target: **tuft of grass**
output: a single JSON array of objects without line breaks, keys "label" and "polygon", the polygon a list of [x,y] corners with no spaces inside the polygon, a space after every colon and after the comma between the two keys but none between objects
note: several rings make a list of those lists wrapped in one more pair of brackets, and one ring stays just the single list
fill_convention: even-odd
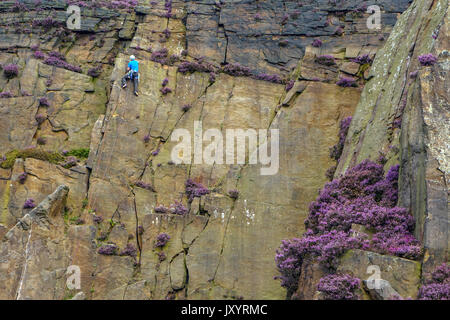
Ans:
[{"label": "tuft of grass", "polygon": [[64,160],[64,157],[58,153],[54,152],[50,152],[38,149],[28,149],[24,150],[15,150],[8,152],[5,156],[6,160],[1,163],[0,167],[4,169],[9,169],[13,167],[15,162],[17,158],[28,159],[26,158],[31,158],[49,162],[55,164],[57,164]]},{"label": "tuft of grass", "polygon": [[80,159],[86,159],[89,157],[90,149],[85,148],[82,148],[78,149],[74,149],[70,151],[65,155],[69,156],[73,156],[76,157]]}]

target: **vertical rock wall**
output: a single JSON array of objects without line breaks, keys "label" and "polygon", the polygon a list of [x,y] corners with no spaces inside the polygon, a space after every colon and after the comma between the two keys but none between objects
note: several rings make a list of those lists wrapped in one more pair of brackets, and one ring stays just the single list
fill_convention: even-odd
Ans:
[{"label": "vertical rock wall", "polygon": [[[416,235],[423,243],[426,250],[425,261],[425,271],[448,258],[448,249],[449,209],[448,204],[449,160],[448,135],[449,131],[448,74],[449,55],[447,46],[448,42],[448,1],[415,1],[399,19],[386,44],[378,53],[371,70],[371,77],[362,94],[351,125],[341,160],[336,175],[341,174],[348,168],[366,159],[376,160],[383,153],[387,159],[386,168],[400,161],[401,166],[399,206],[410,208],[416,220]],[[423,66],[419,63],[418,56],[430,53],[437,57],[437,63],[432,66]]]},{"label": "vertical rock wall", "polygon": [[[66,18],[63,1],[43,2],[43,11],[33,10],[34,2],[23,1],[31,10],[22,12],[12,11],[13,1],[0,1],[1,44],[0,62],[19,64],[19,76],[10,80],[1,75],[0,91],[11,91],[13,98],[0,99],[2,119],[0,137],[0,155],[9,155],[12,150],[26,150],[43,136],[47,143],[30,149],[39,150],[0,170],[0,236],[12,228],[28,211],[21,208],[26,199],[33,198],[37,204],[62,183],[71,187],[62,221],[55,229],[55,239],[44,247],[53,253],[45,269],[55,274],[59,289],[45,298],[60,299],[72,297],[76,292],[64,288],[62,270],[70,265],[81,266],[81,286],[88,299],[163,299],[168,298],[239,299],[283,299],[286,293],[272,277],[276,275],[274,253],[282,239],[301,235],[309,203],[326,180],[325,173],[332,164],[328,149],[336,143],[340,120],[353,114],[360,97],[361,89],[370,77],[366,68],[349,60],[363,54],[375,55],[394,25],[398,14],[407,8],[409,1],[380,1],[383,12],[383,31],[369,31],[364,24],[368,16],[359,9],[364,1],[341,1],[338,6],[319,0],[302,3],[295,1],[200,1],[172,1],[169,16],[167,2],[142,1],[131,12],[106,9],[83,10],[82,33],[64,32],[54,26],[48,30],[26,30],[32,22],[51,11],[54,21],[63,23]],[[261,176],[258,165],[175,165],[171,163],[172,134],[175,129],[187,129],[193,137],[193,123],[202,120],[204,131],[211,128],[274,129],[280,129],[280,167],[277,176]],[[179,62],[163,64],[154,61],[151,54],[166,48],[169,56],[188,51],[187,62],[203,56],[219,70],[223,63],[239,63],[259,74],[277,74],[294,84],[286,93],[285,85],[217,72],[215,82],[210,81],[210,74],[198,72],[183,74],[177,71]],[[119,82],[130,54],[137,55],[141,66],[140,96],[135,98],[130,88],[122,90]],[[81,73],[50,66],[34,56],[36,43],[45,54],[58,50],[69,63],[81,66]],[[207,186],[212,192],[189,203],[185,193],[185,181],[190,178]],[[89,158],[79,158],[76,166],[67,168],[68,157],[54,159],[48,154],[90,148]],[[137,249],[137,257],[98,254],[98,249],[113,242],[120,252],[131,244]],[[156,206],[172,206],[177,200],[190,210],[186,216],[156,213]],[[354,77],[359,88],[341,88],[335,84],[340,76]],[[156,238],[163,231],[172,238],[162,250],[154,247]],[[18,279],[2,292],[6,298],[17,298]],[[316,61],[318,55],[334,56],[335,65],[325,66]],[[166,95],[160,92],[165,78],[172,92]],[[92,77],[88,71],[100,65],[100,77]],[[320,38],[324,46],[317,48],[310,46],[315,38]],[[13,268],[11,262],[0,260],[2,270]],[[238,200],[228,196],[231,189],[239,190]],[[24,171],[29,175],[23,185],[18,178]],[[50,106],[45,108],[38,100],[46,97]],[[44,113],[45,121],[37,124],[35,117]],[[36,293],[29,289],[26,298],[37,298]],[[180,108],[188,103],[192,107],[186,112]],[[102,223],[93,222],[94,217],[103,217]],[[15,239],[3,239],[7,246]],[[344,34],[335,34],[340,26]],[[18,26],[7,24],[19,20]]]}]

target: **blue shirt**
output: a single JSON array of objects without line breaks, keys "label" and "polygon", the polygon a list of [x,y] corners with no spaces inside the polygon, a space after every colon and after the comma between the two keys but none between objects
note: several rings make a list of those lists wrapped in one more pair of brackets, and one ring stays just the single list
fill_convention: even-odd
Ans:
[{"label": "blue shirt", "polygon": [[130,61],[128,65],[128,69],[129,68],[134,71],[138,72],[139,70],[139,65],[138,61],[134,60],[132,61]]}]

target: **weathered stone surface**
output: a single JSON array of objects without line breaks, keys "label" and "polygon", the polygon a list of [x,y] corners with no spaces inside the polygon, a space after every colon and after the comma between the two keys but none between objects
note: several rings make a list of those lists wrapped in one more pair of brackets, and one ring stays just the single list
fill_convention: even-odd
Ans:
[{"label": "weathered stone surface", "polygon": [[[43,12],[7,13],[8,4],[0,2],[0,63],[18,63],[19,77],[8,80],[0,76],[0,91],[11,91],[14,97],[0,100],[0,156],[13,148],[22,149],[36,142],[38,137],[46,137],[47,144],[41,148],[48,151],[91,148],[85,169],[83,160],[69,170],[37,160],[18,160],[13,170],[0,170],[0,223],[9,229],[21,218],[24,224],[30,222],[32,231],[17,230],[2,242],[0,298],[14,299],[41,297],[36,287],[44,280],[45,299],[69,299],[78,292],[65,288],[65,271],[70,264],[81,267],[81,290],[87,299],[283,299],[287,293],[272,279],[276,274],[274,254],[282,239],[300,235],[309,205],[325,182],[325,171],[334,164],[329,158],[329,148],[336,143],[340,120],[352,114],[360,96],[360,89],[338,87],[335,84],[341,70],[354,76],[360,70],[348,60],[363,54],[374,55],[383,43],[378,32],[387,36],[399,13],[406,9],[410,0],[378,2],[383,11],[383,31],[368,31],[365,24],[368,14],[352,12],[365,1],[343,2],[341,21],[335,5],[325,0],[311,1],[303,6],[287,1],[236,1],[220,5],[216,1],[172,1],[172,18],[167,18],[164,3],[152,4],[150,0],[141,0],[133,13],[105,9],[83,10],[82,34],[57,35],[55,28],[45,33],[22,34],[11,22],[29,23],[36,17],[46,17],[47,9],[55,9],[55,20],[64,22],[66,18],[62,1],[46,2]],[[350,163],[348,157],[375,157],[381,144],[384,152],[389,144],[402,150],[404,172],[409,178],[415,169],[419,178],[411,178],[411,185],[405,183],[401,203],[414,202],[414,213],[424,209],[425,198],[432,214],[428,215],[428,227],[421,231],[425,215],[416,214],[421,220],[418,233],[423,234],[427,247],[441,250],[447,229],[445,130],[441,133],[436,130],[445,127],[446,111],[438,97],[445,96],[444,31],[435,42],[441,53],[438,66],[422,71],[416,81],[412,81],[402,128],[419,126],[407,132],[402,130],[402,149],[399,142],[400,130],[386,130],[397,117],[404,85],[397,85],[417,62],[416,51],[408,65],[405,54],[414,44],[417,52],[424,53],[431,47],[431,30],[439,25],[442,14],[436,14],[424,31],[418,31],[421,18],[444,6],[439,0],[428,14],[428,7],[417,4],[401,19],[397,29],[412,29],[411,36],[402,31],[389,41],[378,64],[363,76],[376,86],[361,102],[356,121],[362,124],[349,135],[374,135],[361,145],[344,154],[341,173]],[[175,129],[186,129],[193,136],[194,121],[202,120],[204,130],[218,128],[222,132],[229,128],[256,129],[280,129],[280,166],[276,176],[261,176],[259,165],[172,165],[171,151],[177,142],[170,140]],[[150,61],[151,51],[167,48],[170,54],[179,54],[186,48],[189,58],[204,56],[219,67],[219,63],[236,62],[249,67],[257,72],[277,73],[296,81],[292,90],[286,93],[284,85],[218,73],[215,82],[209,82],[209,73],[178,74],[177,65],[168,66]],[[58,185],[64,183],[71,187],[67,200],[67,212],[48,228],[35,225],[21,208],[25,199],[32,197],[39,202]],[[30,45],[39,43],[45,54],[54,49],[63,53],[70,64],[81,65],[83,73],[77,73],[49,66],[31,57]],[[122,90],[119,85],[130,53],[136,55],[141,63],[140,95],[136,98],[130,88]],[[98,246],[114,241],[122,250],[129,243],[137,247],[137,257],[98,255]],[[211,193],[190,203],[185,194],[185,182],[190,177],[210,188]],[[317,298],[315,281],[319,274],[308,276],[315,265],[305,266],[302,297]],[[160,214],[155,212],[156,205],[169,207],[179,201],[189,209],[189,215]],[[336,58],[336,66],[327,67],[317,64],[316,55],[330,54]],[[172,239],[163,248],[155,248],[156,237],[165,231]],[[102,66],[102,75],[95,79],[85,75],[91,67]],[[37,100],[45,95],[50,100],[50,108],[39,106]],[[160,92],[165,77],[172,92],[165,96]],[[388,165],[396,163],[399,155],[391,148]],[[26,283],[21,282],[22,266],[29,266]],[[315,37],[324,41],[321,49],[310,46]],[[29,174],[24,186],[17,181],[22,172]],[[35,114],[43,114],[48,119],[38,126]],[[92,222],[94,212],[105,220],[97,225]],[[393,49],[400,38],[407,40],[394,54]],[[237,188],[239,199],[232,199],[227,192]],[[430,255],[430,261],[439,260],[445,252]],[[342,24],[344,35],[334,35],[336,28]],[[193,107],[187,113],[180,108],[187,103]],[[423,143],[425,125],[431,129]],[[387,296],[383,292],[371,292],[375,297]],[[24,252],[33,249],[37,256],[28,256]],[[399,292],[411,289],[392,287]],[[420,196],[409,197],[409,191]]]},{"label": "weathered stone surface", "polygon": [[66,186],[59,186],[55,192],[50,195],[34,209],[22,218],[5,236],[1,244],[2,259],[0,261],[0,266],[2,277],[0,294],[3,299],[30,299],[38,297],[42,299],[62,299],[64,292],[64,274],[66,261],[62,251],[58,249],[58,244],[64,235],[62,211],[70,188]]},{"label": "weathered stone surface", "polygon": [[[388,282],[394,291],[389,291],[388,293],[398,292],[399,295],[404,298],[417,298],[418,291],[420,283],[421,267],[420,262],[405,259],[392,256],[388,256],[366,251],[358,250],[351,250],[342,257],[336,272],[346,273],[350,274],[362,280],[369,280],[369,277],[373,276]],[[380,270],[379,276],[375,270],[369,271],[371,266],[374,266]],[[386,299],[390,297],[382,296]]]},{"label": "weathered stone surface", "polygon": [[[237,62],[262,72],[271,73],[285,73],[287,69],[295,67],[298,59],[302,58],[306,47],[311,44],[312,40],[304,37],[319,37],[327,42],[330,47],[336,47],[338,43],[350,45],[354,43],[360,48],[372,44],[376,46],[380,43],[377,34],[373,36],[374,42],[368,34],[373,33],[365,27],[368,14],[364,14],[359,17],[353,10],[361,6],[363,1],[355,1],[339,4],[339,10],[349,11],[345,21],[345,35],[341,38],[334,35],[336,29],[342,23],[335,17],[336,11],[336,5],[326,1],[312,1],[298,5],[294,2],[273,0],[261,3],[252,1],[226,2],[217,7],[215,1],[198,3],[187,2],[187,40],[190,53],[194,56],[207,56],[218,62]],[[394,12],[402,12],[407,8],[409,1],[385,1],[377,4],[384,10],[383,32],[388,32],[396,19]],[[288,44],[284,46],[279,45],[281,40],[287,40]]]},{"label": "weathered stone surface", "polygon": [[[409,208],[416,219],[416,236],[422,241],[427,252],[426,257],[425,270],[429,271],[440,262],[447,260],[449,244],[448,230],[449,226],[448,192],[449,158],[448,148],[449,116],[448,89],[445,84],[448,77],[448,52],[445,44],[448,39],[448,1],[415,1],[401,17],[395,27],[384,48],[378,52],[370,72],[371,77],[363,92],[351,125],[341,160],[335,174],[342,174],[346,169],[368,158],[374,160],[383,152],[388,160],[385,167],[401,162],[399,205]],[[431,67],[424,67],[419,64],[418,56],[431,53],[438,57],[438,63]],[[411,75],[417,71],[417,77]]]},{"label": "weathered stone surface", "polygon": [[380,280],[377,282],[372,282],[365,280],[364,279],[363,283],[365,290],[369,292],[370,296],[375,300],[387,300],[398,299],[402,298],[396,290],[392,288],[392,287],[388,281],[384,280]]},{"label": "weathered stone surface", "polygon": [[2,120],[0,123],[0,154],[3,154],[14,149],[23,149],[31,144],[37,128],[35,117],[38,107],[38,105],[34,97],[17,97],[19,98],[3,99],[1,100],[0,109],[0,115]]},{"label": "weathered stone surface", "polygon": [[317,287],[319,280],[327,274],[328,270],[320,265],[319,263],[313,263],[309,261],[305,261],[302,265],[300,278],[299,281],[299,290],[293,295],[292,299],[307,300],[318,300],[322,299],[318,296]]},{"label": "weathered stone surface", "polygon": [[[67,205],[75,214],[81,213],[82,201],[86,196],[88,175],[85,169],[73,170],[69,170],[53,164],[39,160],[33,159],[28,159],[25,161],[17,160],[13,170],[13,180],[10,185],[8,198],[4,198],[8,209],[8,214],[3,214],[4,223],[8,226],[14,225],[27,211],[23,208],[24,202],[28,199],[33,199],[36,204],[41,201],[58,186],[65,183],[71,190],[68,198]],[[28,174],[27,179],[23,185],[16,178],[24,172]]]},{"label": "weathered stone surface", "polygon": [[76,294],[71,300],[86,300],[86,294],[85,296],[84,292],[80,292]]}]

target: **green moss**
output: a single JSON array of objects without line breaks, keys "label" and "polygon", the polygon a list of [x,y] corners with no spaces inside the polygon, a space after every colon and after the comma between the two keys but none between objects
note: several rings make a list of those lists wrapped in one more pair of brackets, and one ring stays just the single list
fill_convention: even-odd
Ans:
[{"label": "green moss", "polygon": [[68,152],[67,155],[68,156],[74,156],[81,159],[87,159],[89,156],[90,150],[86,148],[81,148],[79,149],[74,149]]},{"label": "green moss", "polygon": [[25,159],[30,158],[36,159],[49,162],[54,164],[58,164],[60,162],[64,160],[63,156],[58,153],[54,152],[49,152],[39,149],[28,149],[23,151],[15,150],[11,151],[6,154],[6,160],[1,163],[0,167],[4,169],[9,169],[13,167],[16,159],[19,158]]},{"label": "green moss", "polygon": [[87,206],[89,202],[88,203],[88,199],[84,199],[82,202],[82,207],[84,210]]}]

